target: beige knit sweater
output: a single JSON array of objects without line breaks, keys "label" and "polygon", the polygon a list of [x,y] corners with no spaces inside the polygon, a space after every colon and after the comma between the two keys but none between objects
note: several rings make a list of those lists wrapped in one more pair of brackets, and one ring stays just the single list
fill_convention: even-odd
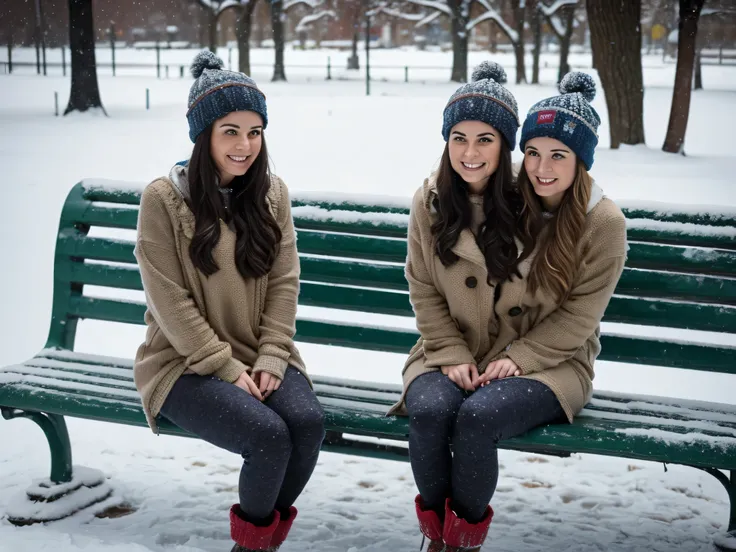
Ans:
[{"label": "beige knit sweater", "polygon": [[[591,398],[594,362],[600,351],[600,321],[623,270],[627,249],[625,219],[620,209],[595,186],[588,208],[583,235],[579,244],[580,264],[570,295],[561,305],[541,289],[533,295],[527,288],[527,277],[535,251],[519,267],[522,277],[501,283],[487,280],[485,260],[470,228],[463,229],[453,250],[460,260],[446,268],[435,254],[431,225],[435,215],[432,202],[436,194],[436,183],[433,176],[415,194],[411,210],[408,237],[408,253],[405,271],[420,338],[410,352],[403,371],[404,392],[416,377],[448,365],[475,363],[482,374],[492,360],[509,357],[519,366],[523,377],[542,381],[556,394],[570,422]],[[389,414],[406,414],[403,398],[390,409]],[[497,301],[494,297],[495,287],[501,285]],[[474,206],[474,222],[478,215]]]},{"label": "beige knit sweater", "polygon": [[142,193],[135,253],[140,269],[147,302],[145,321],[148,327],[145,341],[137,351],[134,367],[134,377],[150,427],[154,432],[158,431],[155,419],[175,382],[186,370],[201,375],[212,375],[233,383],[244,372],[255,373],[265,371],[283,379],[288,363],[305,373],[304,364],[293,342],[300,273],[289,195],[286,186],[279,178],[274,177],[266,200],[282,231],[282,238],[274,265],[267,276],[257,279],[244,279],[237,270],[234,257],[236,233],[221,221],[221,237],[212,254],[220,269],[208,278],[193,265],[188,250],[195,227],[194,216],[184,200],[186,173],[184,167],[175,167],[169,176],[155,180]]}]

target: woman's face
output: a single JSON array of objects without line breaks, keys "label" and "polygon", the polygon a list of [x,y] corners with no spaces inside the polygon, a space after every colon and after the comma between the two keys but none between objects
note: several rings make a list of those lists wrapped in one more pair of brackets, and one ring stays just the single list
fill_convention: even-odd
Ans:
[{"label": "woman's face", "polygon": [[263,121],[260,115],[251,111],[235,111],[216,121],[212,124],[210,154],[215,163],[220,179],[220,186],[225,187],[229,185],[236,176],[241,176],[245,174],[258,156],[261,150],[262,144]]},{"label": "woman's face", "polygon": [[462,121],[452,128],[448,143],[450,160],[453,168],[469,186],[472,193],[482,193],[488,184],[490,178],[495,172],[499,164],[502,136],[500,132],[490,125],[480,121]]},{"label": "woman's face", "polygon": [[559,206],[565,193],[574,181],[577,169],[577,158],[570,148],[563,143],[553,138],[547,137],[539,137],[528,140],[525,145],[524,167],[535,192],[540,198],[546,209],[553,210]]}]

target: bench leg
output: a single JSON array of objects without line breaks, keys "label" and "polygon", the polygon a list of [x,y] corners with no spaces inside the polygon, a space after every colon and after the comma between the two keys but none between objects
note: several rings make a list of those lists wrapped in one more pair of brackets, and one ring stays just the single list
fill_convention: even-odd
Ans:
[{"label": "bench leg", "polygon": [[69,483],[72,479],[72,461],[71,446],[67,429],[63,416],[52,414],[24,411],[5,407],[1,407],[3,419],[10,420],[16,418],[26,418],[31,420],[41,427],[47,439],[51,454],[51,469],[50,480],[55,483]]},{"label": "bench leg", "polygon": [[43,430],[49,444],[51,455],[51,473],[49,479],[35,481],[23,494],[9,504],[7,513],[9,522],[18,525],[25,525],[62,519],[108,499],[112,493],[112,489],[105,481],[104,475],[97,470],[72,465],[71,445],[65,421],[61,415],[19,410],[0,406],[0,411],[6,420],[25,418],[32,420]]},{"label": "bench leg", "polygon": [[721,471],[713,468],[704,468],[704,471],[714,476],[725,487],[729,497],[730,511],[729,515],[728,528],[725,534],[718,535],[714,542],[715,546],[721,550],[736,551],[736,471],[730,470],[730,477]]}]

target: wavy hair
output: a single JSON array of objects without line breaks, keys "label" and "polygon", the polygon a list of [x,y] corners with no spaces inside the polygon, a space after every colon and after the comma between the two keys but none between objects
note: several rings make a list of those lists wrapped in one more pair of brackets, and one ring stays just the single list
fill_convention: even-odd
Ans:
[{"label": "wavy hair", "polygon": [[258,156],[245,174],[234,178],[231,184],[232,196],[230,210],[226,209],[218,184],[219,179],[215,162],[210,155],[211,131],[211,126],[200,133],[195,143],[189,163],[188,175],[189,185],[189,206],[195,216],[195,230],[189,250],[193,264],[208,277],[220,270],[213,257],[213,250],[219,241],[221,229],[220,220],[233,223],[237,234],[234,257],[238,271],[245,278],[258,278],[268,273],[273,265],[282,236],[277,222],[267,206],[266,196],[271,184],[271,180],[265,136],[262,136],[262,145]]},{"label": "wavy hair", "polygon": [[[502,140],[499,164],[483,193],[483,207],[485,219],[476,237],[476,242],[483,253],[488,273],[488,284],[493,279],[503,281],[518,274],[518,250],[515,238],[517,234],[517,221],[523,201],[514,187],[512,168],[511,152],[506,142]],[[458,257],[452,250],[459,238],[460,232],[471,225],[471,209],[469,197],[469,186],[453,168],[450,159],[448,142],[445,147],[437,174],[437,196],[433,202],[438,216],[431,227],[435,251],[444,266],[450,266],[456,262]]]},{"label": "wavy hair", "polygon": [[[592,191],[592,180],[583,163],[578,158],[576,173],[571,187],[565,192],[560,205],[553,218],[546,225],[542,205],[527,174],[523,164],[517,180],[517,185],[524,201],[520,219],[522,238],[525,244],[525,251],[522,259],[528,257],[536,247],[536,255],[532,261],[528,278],[530,292],[534,293],[541,288],[553,294],[560,305],[564,301],[571,289],[579,264],[579,244],[583,234],[588,206]],[[532,246],[527,249],[526,242]]]}]

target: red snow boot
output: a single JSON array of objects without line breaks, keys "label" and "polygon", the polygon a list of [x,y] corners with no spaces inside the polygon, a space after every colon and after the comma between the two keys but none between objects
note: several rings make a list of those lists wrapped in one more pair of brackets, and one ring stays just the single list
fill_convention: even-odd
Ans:
[{"label": "red snow boot", "polygon": [[485,541],[493,515],[493,510],[488,506],[481,520],[477,523],[473,524],[457,516],[450,506],[450,499],[447,498],[445,506],[445,516],[443,532],[443,538],[446,545],[445,552],[479,552],[484,541]]},{"label": "red snow boot", "polygon": [[426,552],[445,552],[445,545],[442,539],[442,521],[436,512],[432,510],[425,510],[421,496],[418,494],[415,499],[416,512],[419,523],[420,530],[424,536],[430,541]]},{"label": "red snow boot", "polygon": [[287,537],[294,520],[298,513],[297,509],[293,506],[290,506],[288,517],[280,519],[271,539],[271,544],[267,552],[277,552]]},{"label": "red snow boot", "polygon": [[280,522],[280,515],[278,511],[274,511],[273,516],[273,521],[267,526],[263,527],[257,526],[243,519],[241,508],[236,504],[231,507],[230,513],[231,535],[232,540],[236,543],[230,552],[245,552],[266,551],[270,549],[272,538]]}]

